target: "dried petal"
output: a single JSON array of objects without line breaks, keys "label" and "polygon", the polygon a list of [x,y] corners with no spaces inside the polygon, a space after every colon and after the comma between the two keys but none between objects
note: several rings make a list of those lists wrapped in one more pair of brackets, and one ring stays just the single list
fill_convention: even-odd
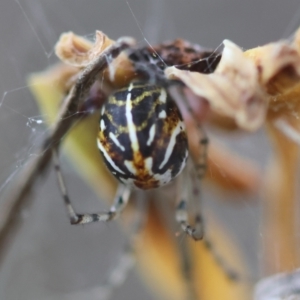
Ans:
[{"label": "dried petal", "polygon": [[[69,65],[80,68],[88,66],[90,62],[100,55],[107,47],[115,42],[109,38],[102,31],[96,31],[94,45],[90,41],[71,32],[62,34],[55,48],[56,55],[60,58],[61,61]],[[103,74],[106,84],[111,84],[113,87],[118,88],[126,86],[136,75],[131,61],[130,61],[125,53],[121,53],[117,58],[111,61],[107,70],[105,70]]]},{"label": "dried petal", "polygon": [[249,50],[244,53],[245,56],[251,58],[255,64],[259,72],[259,82],[266,90],[268,95],[273,96],[279,95],[283,92],[287,92],[291,88],[299,82],[300,74],[300,58],[299,54],[295,48],[285,42],[281,41],[276,43],[272,43],[265,46]]},{"label": "dried petal", "polygon": [[65,33],[60,36],[60,38],[55,47],[55,52],[58,57],[65,63],[77,67],[86,67],[91,61],[102,53],[107,47],[111,45],[114,41],[108,38],[105,34],[100,31],[96,31],[95,36],[95,40],[94,45],[88,40],[80,36],[76,35],[72,32]]},{"label": "dried petal", "polygon": [[197,95],[206,99],[209,103],[212,110],[219,114],[232,117],[241,128],[248,130],[256,130],[264,121],[267,105],[263,91],[259,86],[257,70],[253,62],[244,56],[242,50],[230,41],[224,41],[225,46],[221,60],[215,72],[209,75],[192,72],[179,70],[174,67],[167,68],[165,72],[168,78],[176,78],[181,80]]}]

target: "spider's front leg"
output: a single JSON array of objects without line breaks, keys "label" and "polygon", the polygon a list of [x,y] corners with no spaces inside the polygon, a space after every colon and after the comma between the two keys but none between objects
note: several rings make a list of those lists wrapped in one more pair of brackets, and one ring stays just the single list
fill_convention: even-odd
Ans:
[{"label": "spider's front leg", "polygon": [[53,151],[53,157],[55,169],[59,185],[60,190],[69,216],[71,224],[83,224],[96,222],[103,221],[109,221],[114,219],[123,211],[127,204],[130,196],[131,191],[130,188],[122,184],[119,184],[114,200],[113,204],[110,209],[106,212],[95,213],[91,214],[77,214],[74,209],[71,203],[63,177],[60,167],[59,161],[59,157],[57,147]]}]

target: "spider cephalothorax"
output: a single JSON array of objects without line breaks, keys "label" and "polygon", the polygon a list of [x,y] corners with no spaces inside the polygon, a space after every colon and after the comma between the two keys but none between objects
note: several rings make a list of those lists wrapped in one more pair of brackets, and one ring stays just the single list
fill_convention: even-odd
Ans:
[{"label": "spider cephalothorax", "polygon": [[149,46],[130,50],[129,53],[129,59],[134,62],[136,71],[151,79],[156,78],[160,75],[160,80],[164,80],[165,77],[162,71],[169,66],[175,66],[179,69],[208,74],[214,72],[221,58],[221,54],[204,48],[198,45],[192,44],[182,39],[178,39],[169,42],[165,42],[156,46],[150,47]]},{"label": "spider cephalothorax", "polygon": [[150,85],[145,82],[130,83],[129,87],[119,90],[109,97],[102,109],[100,121],[100,129],[97,142],[105,162],[107,166],[114,176],[118,178],[122,183],[131,185],[143,189],[155,188],[167,184],[179,174],[185,166],[188,155],[188,150],[187,137],[181,115],[176,105],[168,94],[166,89],[158,85]]}]

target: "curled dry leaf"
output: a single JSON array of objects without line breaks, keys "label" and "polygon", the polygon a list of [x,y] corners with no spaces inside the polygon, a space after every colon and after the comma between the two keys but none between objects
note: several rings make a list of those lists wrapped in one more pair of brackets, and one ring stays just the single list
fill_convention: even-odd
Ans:
[{"label": "curled dry leaf", "polygon": [[55,52],[61,61],[72,66],[79,67],[86,67],[89,63],[103,52],[107,47],[111,45],[114,41],[108,38],[105,34],[100,31],[96,31],[95,36],[95,40],[94,44],[88,40],[80,36],[76,35],[72,32],[63,33],[60,37],[55,47]]},{"label": "curled dry leaf", "polygon": [[[268,109],[276,107],[275,100],[278,104],[278,97],[282,91],[286,92],[299,82],[300,67],[299,46],[299,34],[298,32],[293,45],[283,41],[252,49],[244,53],[238,46],[227,40],[224,41],[224,48],[221,61],[213,74],[202,74],[178,69],[174,67],[170,67],[165,70],[166,76],[172,79],[180,79],[197,95],[201,98],[206,99],[209,103],[214,117],[215,123],[225,124],[229,124],[228,128],[236,129],[229,121],[228,123],[229,118],[233,119],[239,128],[252,131],[257,129],[264,123]],[[269,98],[276,95],[276,98]]]},{"label": "curled dry leaf", "polygon": [[259,87],[257,69],[252,61],[244,56],[242,50],[230,41],[224,41],[224,48],[221,61],[214,73],[208,74],[204,74],[180,70],[174,67],[167,68],[165,71],[167,77],[171,79],[179,79],[185,83],[196,95],[205,99],[209,102],[211,109],[218,114],[228,116],[234,119],[240,128],[248,130],[256,130],[264,121],[267,105],[263,90]]},{"label": "curled dry leaf", "polygon": [[267,96],[275,96],[281,93],[286,93],[289,89],[293,88],[295,84],[299,83],[300,69],[300,57],[296,48],[292,45],[290,45],[283,41],[272,43],[265,46],[249,50],[244,53],[244,55],[253,61],[258,71],[259,76],[258,79],[261,86],[266,90]]},{"label": "curled dry leaf", "polygon": [[[95,42],[93,43],[86,39],[71,32],[62,34],[55,47],[55,52],[62,62],[71,66],[80,68],[87,67],[91,61],[92,61],[97,57],[109,46],[115,42],[109,38],[102,31],[96,31],[95,36]],[[106,84],[111,84],[115,88],[122,87],[132,79],[135,77],[135,73],[132,64],[124,53],[121,53],[116,59],[112,60],[108,56],[107,60],[111,60],[108,68],[103,74]]]}]

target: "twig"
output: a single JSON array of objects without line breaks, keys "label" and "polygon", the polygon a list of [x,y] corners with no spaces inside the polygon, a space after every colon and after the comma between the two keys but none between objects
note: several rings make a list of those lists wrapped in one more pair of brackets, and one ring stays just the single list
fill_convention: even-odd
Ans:
[{"label": "twig", "polygon": [[0,210],[0,265],[5,257],[6,250],[8,246],[8,239],[10,235],[17,227],[18,219],[17,215],[21,207],[28,203],[29,198],[28,196],[38,176],[46,172],[50,164],[52,155],[52,147],[58,145],[63,137],[68,131],[74,122],[78,117],[77,111],[79,106],[86,98],[91,87],[96,80],[99,73],[107,67],[109,60],[106,58],[114,58],[118,56],[120,52],[134,44],[133,38],[122,38],[109,47],[97,58],[88,65],[81,73],[65,99],[59,113],[56,121],[50,129],[47,138],[41,144],[37,153],[26,165],[19,175],[9,195],[3,202],[3,206]]}]

